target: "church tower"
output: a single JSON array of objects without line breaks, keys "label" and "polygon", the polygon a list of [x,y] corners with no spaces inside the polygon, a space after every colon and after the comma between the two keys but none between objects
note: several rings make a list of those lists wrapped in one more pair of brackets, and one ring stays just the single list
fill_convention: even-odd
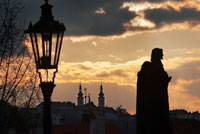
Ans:
[{"label": "church tower", "polygon": [[78,106],[82,106],[83,104],[83,96],[81,83],[80,83],[78,97],[77,98],[77,102]]},{"label": "church tower", "polygon": [[101,83],[99,96],[98,99],[98,106],[101,108],[105,106],[105,100],[104,96],[102,83]]}]

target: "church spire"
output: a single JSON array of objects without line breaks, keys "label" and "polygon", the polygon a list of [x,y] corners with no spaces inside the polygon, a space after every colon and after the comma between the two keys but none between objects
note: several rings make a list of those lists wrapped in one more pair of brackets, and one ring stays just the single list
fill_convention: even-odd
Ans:
[{"label": "church spire", "polygon": [[82,106],[83,104],[83,96],[82,89],[81,82],[80,80],[79,91],[77,99],[77,102],[78,106]]},{"label": "church spire", "polygon": [[88,95],[88,103],[90,103],[91,102],[90,93]]},{"label": "church spire", "polygon": [[100,107],[104,107],[105,105],[105,100],[103,90],[102,82],[101,81],[100,90],[100,91],[98,99],[98,106]]},{"label": "church spire", "polygon": [[82,92],[81,80],[80,79],[79,91],[80,92],[81,91]]},{"label": "church spire", "polygon": [[85,104],[87,104],[87,88],[84,88],[85,96]]},{"label": "church spire", "polygon": [[101,82],[100,89],[99,97],[104,97],[103,88],[102,84]]}]

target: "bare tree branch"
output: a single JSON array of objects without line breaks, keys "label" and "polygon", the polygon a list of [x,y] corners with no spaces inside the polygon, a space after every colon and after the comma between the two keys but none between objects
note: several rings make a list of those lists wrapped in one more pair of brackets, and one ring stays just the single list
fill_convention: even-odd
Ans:
[{"label": "bare tree branch", "polygon": [[[18,16],[20,12],[23,7],[20,4],[20,0],[1,0],[0,3],[0,19],[0,74],[0,101],[10,102],[10,104],[12,100],[17,100],[18,103],[15,105],[20,105],[25,103],[23,102],[28,102],[29,107],[32,102],[30,101],[40,101],[39,98],[40,98],[39,91],[35,90],[38,89],[38,84],[36,85],[37,82],[32,83],[29,81],[35,78],[34,82],[35,81],[37,81],[36,73],[32,71],[35,67],[32,62],[32,56],[29,55],[28,47],[24,45],[25,35],[24,37],[23,29],[21,21],[18,17]],[[36,76],[34,77],[28,80],[28,77],[33,77],[31,76]],[[26,94],[22,97],[21,98],[21,94]]]}]

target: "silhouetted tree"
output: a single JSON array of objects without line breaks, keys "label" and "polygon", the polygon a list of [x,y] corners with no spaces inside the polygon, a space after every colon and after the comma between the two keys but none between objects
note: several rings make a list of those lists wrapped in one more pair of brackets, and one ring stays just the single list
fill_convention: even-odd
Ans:
[{"label": "silhouetted tree", "polygon": [[120,114],[124,114],[122,115],[127,114],[128,114],[127,110],[124,108],[123,108],[121,104],[116,108],[116,111]]},{"label": "silhouetted tree", "polygon": [[40,91],[38,87],[37,75],[34,70],[35,66],[32,61],[32,57],[29,53],[28,48],[30,46],[26,46],[24,42],[26,38],[25,37],[23,31],[24,31],[23,27],[24,25],[19,17],[19,14],[22,8],[21,4],[19,0],[0,0],[0,128],[2,132],[2,123],[6,126],[6,120],[1,120],[3,115],[7,112],[9,112],[5,107],[8,103],[14,106],[22,107],[27,108],[31,107],[37,104],[40,100]]},{"label": "silhouetted tree", "polygon": [[[23,31],[23,26],[22,22],[18,17],[20,10],[21,12],[20,0],[1,0],[0,3],[0,100],[11,103],[13,105],[25,106],[23,104],[30,105],[26,103],[30,103],[32,106],[31,101],[35,95],[39,95],[37,87],[38,86],[37,82],[37,78],[36,74],[34,70],[35,66],[32,62],[32,57],[29,53],[28,48],[24,43],[25,37]],[[40,98],[39,96],[36,97]]]}]

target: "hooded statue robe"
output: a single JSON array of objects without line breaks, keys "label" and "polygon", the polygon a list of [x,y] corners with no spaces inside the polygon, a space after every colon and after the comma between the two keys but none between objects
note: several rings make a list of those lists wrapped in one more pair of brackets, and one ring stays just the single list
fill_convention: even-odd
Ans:
[{"label": "hooded statue robe", "polygon": [[137,134],[170,134],[169,121],[169,113],[168,92],[168,84],[171,79],[165,71],[163,67],[162,62],[159,60],[152,60],[152,62],[148,62],[148,61],[144,62],[141,69],[138,73],[137,88],[137,104],[136,108],[137,126]]}]

